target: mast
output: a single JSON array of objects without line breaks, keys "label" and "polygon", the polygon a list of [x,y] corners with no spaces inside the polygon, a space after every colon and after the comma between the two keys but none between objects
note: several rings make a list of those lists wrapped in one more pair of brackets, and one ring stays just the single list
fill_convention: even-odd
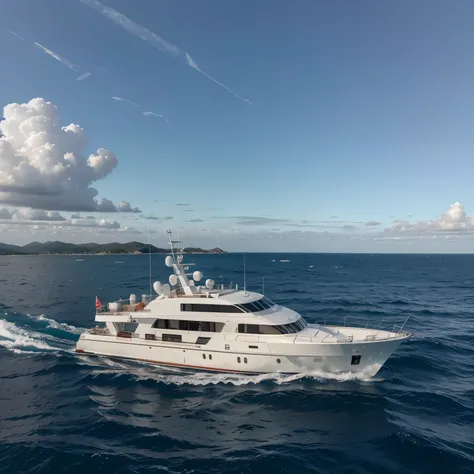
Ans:
[{"label": "mast", "polygon": [[[192,295],[196,293],[196,289],[194,286],[190,286],[188,276],[192,276],[192,273],[186,274],[184,267],[182,263],[184,257],[183,254],[183,249],[178,246],[175,250],[174,244],[179,244],[182,242],[179,240],[173,240],[171,230],[167,230],[169,237],[169,241],[170,249],[172,256],[172,264],[170,265],[173,269],[174,273],[178,279],[178,281],[185,294]],[[188,263],[187,266],[195,265],[192,263]]]}]

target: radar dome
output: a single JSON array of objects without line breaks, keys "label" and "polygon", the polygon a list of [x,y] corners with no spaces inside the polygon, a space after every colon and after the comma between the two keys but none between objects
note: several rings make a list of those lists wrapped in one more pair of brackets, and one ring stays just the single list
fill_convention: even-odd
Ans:
[{"label": "radar dome", "polygon": [[193,280],[198,281],[200,281],[203,277],[203,275],[201,271],[194,271],[193,274]]},{"label": "radar dome", "polygon": [[156,293],[159,294],[162,292],[162,286],[161,282],[157,281],[155,281],[153,285],[153,288]]},{"label": "radar dome", "polygon": [[170,285],[172,285],[173,286],[177,284],[178,280],[177,276],[173,274],[169,276],[169,281]]},{"label": "radar dome", "polygon": [[211,289],[213,288],[215,283],[214,280],[210,279],[207,279],[205,283],[207,289]]},{"label": "radar dome", "polygon": [[162,287],[162,291],[164,295],[169,296],[171,291],[170,285],[168,284],[164,284]]},{"label": "radar dome", "polygon": [[167,256],[165,259],[165,265],[168,267],[172,267],[173,263],[173,258],[171,256]]}]

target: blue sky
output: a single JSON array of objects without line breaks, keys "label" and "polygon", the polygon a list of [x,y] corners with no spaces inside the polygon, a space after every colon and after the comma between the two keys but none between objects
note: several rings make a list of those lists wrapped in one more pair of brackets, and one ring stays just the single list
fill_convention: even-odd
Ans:
[{"label": "blue sky", "polygon": [[[85,157],[102,147],[115,153],[119,164],[103,178],[89,183],[99,194],[115,203],[126,201],[142,213],[93,212],[94,219],[119,223],[120,232],[114,226],[68,226],[71,212],[51,203],[38,205],[33,195],[0,198],[15,220],[2,224],[11,231],[2,240],[17,239],[15,229],[30,222],[38,240],[61,239],[80,242],[97,230],[96,241],[146,239],[147,226],[161,235],[167,227],[180,228],[190,241],[209,245],[217,239],[230,250],[292,249],[296,232],[305,232],[302,249],[316,251],[423,251],[431,238],[430,251],[471,251],[472,197],[474,76],[472,2],[408,1],[395,2],[359,1],[265,1],[65,0],[3,0],[0,22],[0,52],[3,60],[0,105],[28,103],[32,98],[43,98],[58,107],[61,125],[80,124],[86,136]],[[17,211],[18,205],[59,212],[66,219],[60,227],[43,217],[40,222],[30,213]],[[447,228],[441,215],[457,201],[465,208]],[[127,18],[128,29],[112,20],[112,13],[100,14],[107,6]],[[165,221],[143,219],[149,217],[173,217]],[[145,28],[149,33],[144,41],[138,35]],[[409,222],[409,227],[393,224],[396,220]],[[186,52],[198,66],[190,67]],[[138,105],[111,99],[118,96]]]}]

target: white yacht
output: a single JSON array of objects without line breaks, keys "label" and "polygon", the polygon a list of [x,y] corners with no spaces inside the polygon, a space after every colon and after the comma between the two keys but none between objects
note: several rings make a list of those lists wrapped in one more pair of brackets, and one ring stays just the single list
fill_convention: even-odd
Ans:
[{"label": "white yacht", "polygon": [[404,323],[398,330],[386,331],[367,328],[308,324],[300,314],[267,298],[262,294],[241,289],[237,285],[230,287],[217,287],[212,279],[203,280],[201,271],[187,272],[192,264],[183,264],[183,249],[175,249],[170,230],[169,235],[170,255],[166,256],[165,263],[173,272],[166,284],[154,283],[155,296],[144,295],[139,303],[132,294],[129,300],[111,302],[104,306],[97,299],[95,320],[102,324],[81,334],[75,352],[91,355],[126,358],[164,365],[195,369],[227,372],[262,373],[363,372],[365,376],[374,376],[399,345],[412,334],[403,331]]}]

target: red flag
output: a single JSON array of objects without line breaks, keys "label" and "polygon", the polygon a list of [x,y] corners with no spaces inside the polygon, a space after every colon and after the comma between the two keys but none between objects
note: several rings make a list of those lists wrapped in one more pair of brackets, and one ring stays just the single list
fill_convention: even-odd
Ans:
[{"label": "red flag", "polygon": [[102,305],[100,301],[96,295],[96,309],[100,309]]}]

